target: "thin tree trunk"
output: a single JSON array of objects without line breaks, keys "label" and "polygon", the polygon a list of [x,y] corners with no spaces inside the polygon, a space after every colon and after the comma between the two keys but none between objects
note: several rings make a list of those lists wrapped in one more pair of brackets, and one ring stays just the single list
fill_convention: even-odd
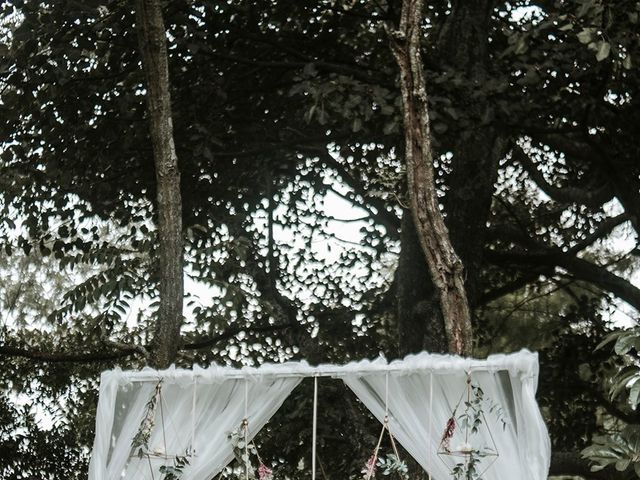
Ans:
[{"label": "thin tree trunk", "polygon": [[165,368],[174,361],[180,344],[180,330],[183,319],[183,266],[182,211],[180,187],[180,175],[173,136],[166,36],[160,0],[136,0],[136,20],[139,46],[147,84],[147,100],[157,185],[157,224],[159,247],[160,303],[152,348],[151,362],[158,368]]},{"label": "thin tree trunk", "polygon": [[435,183],[426,89],[420,50],[420,43],[423,0],[403,0],[399,30],[391,33],[392,49],[400,71],[405,137],[405,154],[410,204],[420,243],[425,254],[433,282],[438,292],[450,352],[469,355],[472,348],[472,333],[470,311],[464,284],[463,266],[453,247],[439,207]]}]

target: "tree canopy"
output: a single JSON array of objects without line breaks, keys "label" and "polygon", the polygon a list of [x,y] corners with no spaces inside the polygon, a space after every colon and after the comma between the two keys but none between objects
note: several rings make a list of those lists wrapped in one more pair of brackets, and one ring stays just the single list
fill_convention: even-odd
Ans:
[{"label": "tree canopy", "polygon": [[[187,309],[176,364],[260,362],[303,357],[315,362],[448,349],[438,299],[408,208],[400,90],[387,30],[398,21],[399,1],[286,0],[205,2],[178,0],[166,3],[165,17],[175,144],[180,167]],[[613,400],[608,394],[610,378],[623,365],[632,365],[635,349],[594,348],[612,331],[624,311],[635,324],[640,308],[637,274],[640,213],[639,3],[630,0],[494,1],[428,1],[422,42],[440,200],[453,245],[463,262],[474,327],[476,355],[528,347],[541,352],[540,398],[556,451],[552,472],[595,478],[621,478],[611,465],[594,475],[578,452],[608,432],[628,439],[639,420],[624,387]],[[46,2],[0,0],[0,297],[1,313],[0,477],[7,478],[86,478],[85,464],[92,437],[98,371],[116,366],[142,367],[153,336],[159,290],[156,185],[145,103],[147,95],[131,2],[98,0]],[[346,450],[364,452],[327,463],[328,474],[358,474],[372,430],[355,403],[333,384],[321,394],[348,407],[331,413],[318,439],[327,456]],[[305,386],[264,435],[262,449],[292,469],[307,455],[304,444],[287,444],[293,430],[305,431]],[[621,462],[619,469],[632,475],[634,461]]]}]

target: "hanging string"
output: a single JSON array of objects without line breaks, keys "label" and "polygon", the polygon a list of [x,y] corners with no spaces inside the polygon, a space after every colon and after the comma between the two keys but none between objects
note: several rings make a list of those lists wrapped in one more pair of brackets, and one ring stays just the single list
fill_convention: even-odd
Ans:
[{"label": "hanging string", "polygon": [[388,402],[389,394],[389,374],[390,373],[386,372],[385,379],[385,415],[383,428],[382,432],[386,428],[388,432],[392,447],[397,459],[400,459],[399,455],[394,438],[389,425],[390,421],[389,416],[389,406]]},{"label": "hanging string", "polygon": [[248,421],[248,379],[245,379],[244,386],[244,419]]},{"label": "hanging string", "polygon": [[166,431],[164,415],[163,400],[161,386],[160,382],[156,388],[157,401],[159,405],[161,419],[162,431],[163,443],[164,453],[165,461],[168,453],[167,445],[166,436]]},{"label": "hanging string", "polygon": [[[467,376],[467,400],[466,405],[470,405],[471,399],[471,375],[468,371]],[[469,440],[469,428],[465,428],[465,444],[468,444]]]},{"label": "hanging string", "polygon": [[367,471],[365,476],[365,480],[371,480],[374,476],[375,469],[382,441],[384,436],[385,430],[389,431],[389,436],[391,440],[392,447],[397,458],[399,457],[393,436],[388,426],[389,422],[388,397],[388,393],[389,373],[387,372],[385,376],[385,387],[384,414],[383,425],[373,454],[369,460],[367,466]]},{"label": "hanging string", "polygon": [[428,444],[429,448],[428,459],[428,480],[432,480],[432,473],[433,444],[433,434],[432,430],[433,408],[433,371],[431,371],[430,374],[429,402],[428,429]]},{"label": "hanging string", "polygon": [[365,476],[365,480],[370,480],[374,475],[375,468],[377,461],[380,448],[384,433],[387,427],[386,416],[385,417],[385,421],[382,428],[373,454],[371,458],[369,459],[367,467],[367,472]]},{"label": "hanging string", "polygon": [[396,457],[396,459],[400,460],[400,457],[396,444],[394,437],[389,429],[389,437],[391,442],[392,448]]},{"label": "hanging string", "polygon": [[388,393],[389,387],[388,389],[389,378],[389,374],[390,373],[386,372],[385,379],[385,423],[388,419]]},{"label": "hanging string", "polygon": [[249,480],[249,465],[248,444],[249,440],[248,435],[248,379],[245,379],[244,392],[244,417],[243,421],[244,437],[244,443],[245,455],[244,459],[245,467],[245,480]]},{"label": "hanging string", "polygon": [[317,423],[317,413],[318,391],[318,378],[316,375],[314,378],[313,411],[312,432],[312,480],[316,480],[316,459]]},{"label": "hanging string", "polygon": [[195,457],[195,423],[196,399],[197,381],[197,377],[194,376],[193,391],[192,401],[191,422],[191,455]]}]

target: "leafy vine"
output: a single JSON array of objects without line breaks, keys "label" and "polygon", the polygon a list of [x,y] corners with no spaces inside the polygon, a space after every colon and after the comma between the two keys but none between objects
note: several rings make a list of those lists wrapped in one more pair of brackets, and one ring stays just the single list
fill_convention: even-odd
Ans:
[{"label": "leafy vine", "polygon": [[[242,479],[245,480],[247,473],[249,480],[274,480],[274,475],[272,469],[267,466],[261,459],[256,446],[253,442],[247,442],[244,429],[245,425],[244,424],[228,434],[228,437],[233,447],[233,453],[236,460],[244,472]],[[258,459],[257,476],[256,478],[256,470],[253,465],[251,459],[252,456]]]},{"label": "leafy vine", "polygon": [[[451,474],[454,480],[482,480],[482,471],[480,471],[480,463],[483,458],[490,456],[496,457],[498,453],[494,447],[475,448],[470,442],[469,436],[478,433],[479,429],[485,420],[485,410],[493,414],[505,430],[508,424],[503,407],[484,395],[484,391],[477,384],[473,384],[468,374],[467,383],[467,399],[462,403],[464,410],[458,414],[459,403],[453,411],[451,416],[447,421],[440,443],[441,454],[447,455],[462,456],[464,460],[456,463],[451,470]],[[452,448],[451,443],[458,425],[465,430],[464,441]]]},{"label": "leafy vine", "polygon": [[[145,413],[138,429],[132,440],[132,451],[138,458],[142,458],[146,457],[149,462],[149,467],[152,468],[150,460],[152,456],[150,452],[149,443],[156,421],[156,414],[158,406],[160,405],[163,382],[161,378],[155,386],[154,393],[145,406]],[[183,455],[176,455],[173,459],[173,465],[163,465],[158,468],[161,475],[160,480],[179,480],[182,476],[184,469],[190,463],[189,459],[192,454],[188,448]],[[153,469],[151,472],[153,479]]]}]

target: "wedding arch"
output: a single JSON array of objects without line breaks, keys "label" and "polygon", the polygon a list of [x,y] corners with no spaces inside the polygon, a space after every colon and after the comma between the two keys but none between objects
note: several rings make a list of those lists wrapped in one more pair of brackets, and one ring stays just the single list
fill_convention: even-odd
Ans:
[{"label": "wedding arch", "polygon": [[233,460],[235,447],[229,432],[235,432],[242,437],[240,447],[248,450],[250,443],[303,378],[315,378],[314,415],[310,420],[314,441],[310,446],[311,464],[315,467],[315,439],[318,378],[329,377],[342,380],[383,425],[388,432],[425,470],[433,480],[451,479],[471,462],[478,478],[485,480],[543,480],[547,478],[550,460],[550,440],[535,398],[538,378],[538,355],[524,350],[513,354],[491,355],[485,361],[423,352],[390,362],[382,358],[372,361],[364,360],[343,365],[321,365],[314,368],[303,361],[237,369],[213,365],[207,368],[128,371],[117,369],[102,373],[96,419],[96,432],[89,470],[89,480],[153,480],[165,477],[186,480],[211,480]]}]

